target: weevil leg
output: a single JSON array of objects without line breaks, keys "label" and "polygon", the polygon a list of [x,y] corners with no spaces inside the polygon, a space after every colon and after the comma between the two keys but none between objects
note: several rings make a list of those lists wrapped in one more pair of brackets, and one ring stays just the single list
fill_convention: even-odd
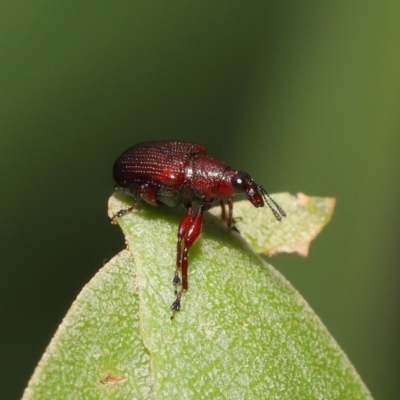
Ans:
[{"label": "weevil leg", "polygon": [[120,210],[110,218],[111,225],[112,224],[116,224],[116,218],[122,217],[123,216],[128,213],[132,212],[135,208],[134,206],[132,207],[128,207],[130,208]]},{"label": "weevil leg", "polygon": [[181,284],[181,280],[179,276],[179,270],[181,269],[182,261],[182,242],[186,231],[190,226],[191,222],[193,218],[193,211],[192,207],[188,207],[185,215],[180,222],[178,229],[177,242],[177,252],[176,269],[175,274],[173,279],[173,283],[175,290],[176,295],[177,293],[177,287]]},{"label": "weevil leg", "polygon": [[227,221],[226,218],[226,213],[225,204],[223,199],[220,199],[219,204],[220,202],[221,210],[221,219],[226,222]]},{"label": "weevil leg", "polygon": [[227,223],[229,228],[233,227],[232,226],[233,218],[233,197],[229,197],[228,200],[228,221]]},{"label": "weevil leg", "polygon": [[172,304],[171,307],[172,313],[170,317],[171,321],[174,318],[175,312],[180,311],[181,304],[180,303],[181,298],[182,294],[182,291],[180,291],[177,295],[177,296],[175,300]]},{"label": "weevil leg", "polygon": [[136,195],[137,199],[141,199],[152,205],[159,206],[162,204],[157,198],[157,194],[156,191],[147,184],[143,184],[138,187]]},{"label": "weevil leg", "polygon": [[195,241],[201,233],[204,211],[205,211],[205,205],[201,204],[194,217],[191,222],[190,227],[185,232],[183,245],[182,260],[181,268],[182,274],[182,288],[187,291],[188,285],[187,273],[188,267],[188,254],[189,250]]},{"label": "weevil leg", "polygon": [[173,282],[175,287],[175,292],[177,296],[171,307],[173,311],[171,318],[173,318],[175,311],[180,311],[180,302],[183,290],[187,290],[188,286],[187,272],[188,268],[188,253],[190,248],[201,232],[203,217],[206,207],[203,203],[195,213],[194,213],[192,208],[190,207],[181,222],[178,231],[177,260],[177,268],[181,269],[182,279],[182,285],[179,291],[175,282],[181,283],[179,277],[177,269]]},{"label": "weevil leg", "polygon": [[224,201],[221,198],[219,202],[221,207],[221,219],[231,228],[233,224],[233,197],[229,197],[227,201],[228,207],[228,215],[227,215]]},{"label": "weevil leg", "polygon": [[129,187],[122,187],[118,185],[115,185],[115,189],[116,191],[120,191],[130,196],[134,197],[135,201],[133,206],[126,209],[122,209],[120,210],[115,214],[111,217],[110,221],[112,224],[116,224],[116,223],[115,219],[123,216],[133,211],[133,210],[137,210],[141,209],[139,194],[139,188],[133,186]]},{"label": "weevil leg", "polygon": [[233,197],[229,197],[231,198],[228,198],[228,204],[229,210],[228,217],[228,221],[227,223],[229,228],[230,228],[234,231],[240,234],[240,233],[236,226],[235,227],[236,222],[241,220],[241,217],[239,217],[233,218]]},{"label": "weevil leg", "polygon": [[126,209],[119,210],[111,219],[111,223],[115,223],[115,219],[133,211],[134,210],[140,210],[141,208],[140,200],[143,200],[150,204],[157,206],[163,204],[157,199],[157,195],[153,188],[152,188],[147,184],[143,184],[138,187],[130,188],[122,188],[123,192],[135,198],[135,205]]}]

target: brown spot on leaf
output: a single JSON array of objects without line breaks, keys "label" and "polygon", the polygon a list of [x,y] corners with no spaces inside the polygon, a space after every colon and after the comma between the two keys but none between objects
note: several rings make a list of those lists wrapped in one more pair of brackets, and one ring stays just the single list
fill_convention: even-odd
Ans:
[{"label": "brown spot on leaf", "polygon": [[103,384],[112,384],[126,381],[127,380],[127,376],[123,375],[124,376],[117,376],[110,372],[108,373],[106,373],[102,378],[100,382]]}]

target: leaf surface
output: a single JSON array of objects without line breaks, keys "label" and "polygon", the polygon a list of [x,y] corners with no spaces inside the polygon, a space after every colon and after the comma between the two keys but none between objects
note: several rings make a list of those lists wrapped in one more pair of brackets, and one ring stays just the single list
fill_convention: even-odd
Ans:
[{"label": "leaf surface", "polygon": [[[290,253],[296,252],[303,256],[307,256],[311,242],[331,219],[335,207],[336,201],[334,198],[311,197],[300,192],[295,196],[286,193],[274,194],[273,198],[278,204],[282,206],[288,217],[283,217],[281,222],[277,221],[265,205],[265,210],[261,210],[254,207],[246,200],[238,202],[234,204],[234,216],[237,221],[235,225],[242,235],[250,244],[256,252],[272,255],[283,252]],[[220,207],[215,207],[210,211],[215,215],[220,216]]]},{"label": "leaf surface", "polygon": [[[102,288],[94,303],[77,302],[70,311],[40,364],[27,390],[25,398],[47,399],[46,390],[52,393],[54,382],[49,371],[74,365],[59,379],[60,398],[80,398],[71,396],[75,387],[94,393],[91,398],[128,398],[185,399],[202,398],[225,399],[371,399],[370,395],[351,364],[319,319],[298,293],[281,275],[258,256],[240,235],[226,227],[219,219],[208,213],[205,218],[202,235],[190,251],[189,288],[182,297],[182,310],[170,321],[170,306],[174,299],[172,280],[175,268],[177,227],[183,211],[146,206],[117,219],[127,239],[128,248],[102,269],[89,285]],[[291,219],[291,212],[297,207],[290,195],[273,196],[289,215],[280,225],[294,225],[283,229],[289,232],[299,228],[298,218]],[[110,215],[131,205],[130,200],[122,197],[111,197],[110,202]],[[114,383],[99,383],[108,371],[125,379]],[[67,354],[60,358],[56,353],[64,354],[64,347],[75,347],[76,357],[72,362]],[[249,226],[253,229],[272,229],[254,223],[264,224],[262,216]],[[112,293],[117,300],[114,306],[102,302]],[[238,209],[243,219],[249,215],[244,205]],[[52,370],[45,359],[54,359]],[[101,391],[108,393],[108,397],[99,397]],[[92,289],[85,288],[87,299]],[[93,323],[85,323],[90,318],[95,319]],[[311,199],[308,204],[319,204]],[[261,215],[268,210],[257,210]],[[113,282],[122,282],[117,288]]]}]

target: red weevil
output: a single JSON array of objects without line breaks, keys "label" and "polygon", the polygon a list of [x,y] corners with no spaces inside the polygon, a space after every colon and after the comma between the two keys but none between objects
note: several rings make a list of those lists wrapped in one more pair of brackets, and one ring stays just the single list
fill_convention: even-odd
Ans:
[{"label": "red weevil", "polygon": [[[180,310],[181,304],[182,291],[188,289],[188,251],[201,232],[204,212],[208,210],[214,202],[219,201],[222,209],[222,218],[231,228],[233,219],[233,195],[239,193],[245,193],[249,201],[256,207],[263,207],[265,202],[273,213],[276,219],[280,221],[282,216],[286,216],[285,212],[268,194],[262,185],[256,184],[248,173],[234,170],[223,162],[209,156],[206,149],[202,145],[190,142],[169,140],[171,141],[153,141],[136,144],[121,154],[114,164],[113,171],[113,177],[116,183],[115,188],[135,198],[135,206],[117,212],[113,219],[140,207],[140,199],[153,205],[182,206],[186,208],[186,212],[179,225],[178,230],[176,270],[173,280],[176,298],[171,307],[173,313]],[[228,209],[228,214],[226,214],[224,199],[227,199]]]}]

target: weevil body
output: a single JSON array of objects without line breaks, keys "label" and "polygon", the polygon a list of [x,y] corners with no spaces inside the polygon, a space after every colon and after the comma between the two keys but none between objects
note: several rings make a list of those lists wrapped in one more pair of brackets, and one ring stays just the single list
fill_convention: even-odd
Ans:
[{"label": "weevil body", "polygon": [[[127,149],[114,163],[113,174],[116,190],[121,190],[135,198],[135,206],[118,212],[115,217],[119,217],[139,207],[142,200],[154,205],[181,206],[186,207],[186,212],[178,227],[176,272],[172,281],[175,288],[176,298],[171,307],[174,312],[180,310],[182,291],[188,289],[188,251],[201,232],[204,212],[210,208],[213,203],[219,201],[222,209],[222,218],[231,228],[233,219],[233,194],[245,193],[249,201],[256,207],[263,207],[265,202],[273,213],[277,220],[286,215],[280,206],[268,195],[263,186],[255,183],[249,174],[230,168],[227,164],[209,156],[206,149],[199,144],[182,141],[155,141],[137,144]],[[225,209],[225,198],[228,205],[228,215]]]}]

